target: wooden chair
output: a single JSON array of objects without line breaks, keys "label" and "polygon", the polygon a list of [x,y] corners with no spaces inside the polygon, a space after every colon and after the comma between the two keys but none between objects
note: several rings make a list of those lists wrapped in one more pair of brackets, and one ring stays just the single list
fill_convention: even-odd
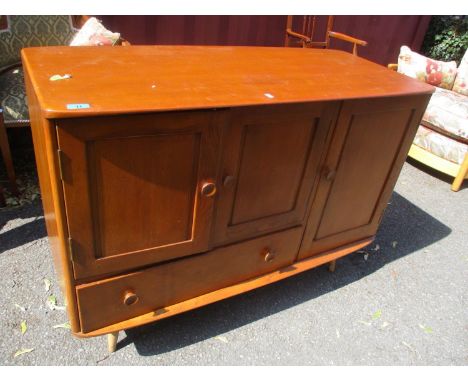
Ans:
[{"label": "wooden chair", "polygon": [[287,16],[287,22],[285,44],[286,47],[295,46],[301,46],[304,48],[329,48],[330,42],[330,38],[334,38],[354,44],[353,45],[353,54],[357,56],[357,45],[366,46],[367,42],[350,36],[345,34],[332,31],[334,20],[334,16],[328,16],[325,31],[325,41],[314,41],[315,35],[320,32],[318,26],[320,21],[317,16],[303,16],[301,22],[300,31],[294,31],[295,24],[294,16]]}]

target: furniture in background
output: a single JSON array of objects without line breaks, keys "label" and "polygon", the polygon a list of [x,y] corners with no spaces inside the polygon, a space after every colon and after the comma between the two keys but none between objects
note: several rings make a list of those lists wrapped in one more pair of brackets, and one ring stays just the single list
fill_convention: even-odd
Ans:
[{"label": "furniture in background", "polygon": [[334,16],[328,16],[327,19],[326,26],[322,26],[324,40],[320,41],[314,40],[319,32],[320,32],[318,16],[296,16],[296,19],[301,19],[302,21],[300,25],[296,25],[294,16],[288,16],[287,21],[285,42],[285,46],[301,46],[305,48],[323,48],[328,49],[330,44],[330,38],[334,38],[354,44],[353,45],[353,54],[357,56],[357,45],[366,46],[367,42],[350,36],[345,34],[332,31],[334,19]]},{"label": "furniture in background", "polygon": [[[46,224],[57,271],[62,279],[72,332],[80,338],[108,334],[110,351],[114,351],[119,331],[172,316],[285,278],[335,260],[372,242],[433,88],[348,53],[334,50],[236,47],[134,46],[126,48],[84,47],[77,51],[70,47],[29,48],[22,51],[29,105],[34,112],[31,122]],[[64,73],[72,66],[72,78],[58,82],[50,82],[45,73]]]},{"label": "furniture in background", "polygon": [[[0,146],[12,193],[18,195],[15,173],[7,136],[6,128],[29,126],[29,118],[24,87],[23,73],[21,63],[20,50],[25,46],[59,45],[67,44],[75,33],[70,16],[2,16],[2,22],[0,34]],[[2,186],[0,184],[0,206],[5,205]]]},{"label": "furniture in background", "polygon": [[[24,84],[24,77],[20,54],[21,49],[25,47],[38,46],[76,45],[96,45],[103,40],[82,38],[78,43],[73,43],[78,36],[88,37],[98,30],[102,33],[103,28],[96,19],[88,16],[27,16],[23,15],[13,16],[1,16],[0,28],[0,147],[6,168],[11,190],[14,195],[18,194],[15,173],[7,136],[6,128],[15,127],[25,127],[30,125],[29,114]],[[111,38],[116,39],[110,42],[118,44],[122,41],[119,34],[112,34]],[[5,205],[3,190],[0,184],[0,207]],[[81,27],[89,29],[76,29]],[[84,33],[91,28],[87,34]]]},{"label": "furniture in background", "polygon": [[389,64],[388,67],[401,73],[436,86],[434,93],[425,112],[408,156],[434,169],[454,177],[451,188],[454,192],[459,190],[464,179],[468,179],[468,50],[457,69],[455,61],[447,63],[430,59],[411,51],[408,47],[402,46],[398,64]]}]

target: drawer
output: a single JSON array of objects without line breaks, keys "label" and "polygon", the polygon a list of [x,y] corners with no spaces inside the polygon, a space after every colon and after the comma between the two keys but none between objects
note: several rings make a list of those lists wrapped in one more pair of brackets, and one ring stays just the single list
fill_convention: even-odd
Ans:
[{"label": "drawer", "polygon": [[94,330],[128,319],[232,285],[292,264],[297,254],[303,231],[303,227],[296,228],[221,248],[202,254],[156,266],[129,274],[78,286],[76,290],[82,331],[84,333]]}]

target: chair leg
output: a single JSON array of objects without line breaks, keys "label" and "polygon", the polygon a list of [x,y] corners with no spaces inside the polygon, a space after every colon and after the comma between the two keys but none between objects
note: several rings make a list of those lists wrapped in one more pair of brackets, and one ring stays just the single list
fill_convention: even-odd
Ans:
[{"label": "chair leg", "polygon": [[452,184],[451,189],[455,192],[459,191],[463,181],[468,173],[468,154],[465,154],[464,160],[463,161],[460,167],[460,169]]},{"label": "chair leg", "polygon": [[331,273],[335,272],[336,266],[336,260],[334,260],[330,262],[329,265],[329,269],[328,267],[329,272],[333,272]]},{"label": "chair leg", "polygon": [[0,184],[0,207],[4,207],[6,206],[6,202],[3,191],[3,188]]},{"label": "chair leg", "polygon": [[107,335],[108,345],[108,350],[111,354],[112,353],[116,351],[117,342],[119,333],[119,331],[115,331],[117,332],[110,333]]},{"label": "chair leg", "polygon": [[15,173],[7,135],[6,128],[3,119],[3,115],[0,111],[0,148],[5,165],[10,184],[11,191],[16,197],[19,193],[16,182],[16,177]]}]

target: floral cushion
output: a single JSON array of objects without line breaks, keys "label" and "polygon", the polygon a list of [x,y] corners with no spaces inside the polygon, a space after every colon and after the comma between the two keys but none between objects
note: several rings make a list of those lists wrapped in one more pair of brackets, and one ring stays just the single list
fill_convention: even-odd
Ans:
[{"label": "floral cushion", "polygon": [[441,129],[443,133],[452,137],[468,143],[468,97],[459,94],[453,91],[437,88],[433,94],[422,119],[422,124],[436,130]]},{"label": "floral cushion", "polygon": [[119,41],[120,37],[120,33],[114,33],[106,29],[95,17],[90,17],[75,36],[70,44],[72,46],[84,46],[107,45],[115,45]]},{"label": "floral cushion", "polygon": [[0,101],[1,109],[3,109],[3,117],[6,124],[17,122],[25,121],[29,120],[29,116],[25,91],[23,70],[22,67],[18,67],[9,70],[0,76]]},{"label": "floral cushion", "polygon": [[461,164],[468,152],[468,145],[457,141],[440,134],[432,130],[420,125],[413,143],[418,146],[440,157],[455,163]]},{"label": "floral cushion", "polygon": [[458,68],[458,72],[453,86],[452,90],[458,93],[463,95],[468,96],[468,49],[467,49]]},{"label": "floral cushion", "polygon": [[452,89],[457,73],[457,67],[455,61],[448,62],[438,61],[428,58],[412,51],[406,46],[402,46],[398,60],[398,72],[419,80],[441,88]]}]

